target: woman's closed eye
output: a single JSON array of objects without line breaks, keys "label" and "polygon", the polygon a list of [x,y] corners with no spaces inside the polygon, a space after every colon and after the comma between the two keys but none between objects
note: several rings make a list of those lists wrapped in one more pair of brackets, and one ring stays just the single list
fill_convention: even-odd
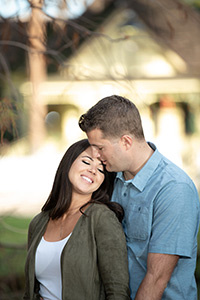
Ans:
[{"label": "woman's closed eye", "polygon": [[83,163],[89,165],[90,165],[90,162],[83,160],[82,161]]},{"label": "woman's closed eye", "polygon": [[[90,162],[85,160],[82,160],[83,163],[87,165],[90,165]],[[97,168],[98,171],[103,174],[105,173],[103,169]]]},{"label": "woman's closed eye", "polygon": [[104,170],[98,168],[98,171],[103,174],[105,174]]}]

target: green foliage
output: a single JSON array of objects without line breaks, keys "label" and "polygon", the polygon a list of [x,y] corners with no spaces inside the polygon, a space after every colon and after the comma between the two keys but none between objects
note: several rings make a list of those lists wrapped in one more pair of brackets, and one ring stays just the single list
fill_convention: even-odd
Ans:
[{"label": "green foliage", "polygon": [[200,11],[200,0],[197,0],[193,1],[194,8],[195,8]]},{"label": "green foliage", "polygon": [[200,0],[182,0],[189,5],[197,10],[199,10],[200,12]]},{"label": "green foliage", "polygon": [[3,144],[4,142],[4,136],[6,132],[6,131],[14,135],[15,137],[17,134],[17,127],[16,123],[18,116],[16,112],[16,107],[11,99],[5,97],[5,98],[0,99],[0,132],[1,136],[0,143]]}]

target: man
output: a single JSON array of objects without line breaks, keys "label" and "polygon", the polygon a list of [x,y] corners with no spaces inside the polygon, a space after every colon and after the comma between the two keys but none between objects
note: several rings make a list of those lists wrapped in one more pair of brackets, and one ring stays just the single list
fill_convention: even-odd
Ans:
[{"label": "man", "polygon": [[86,132],[94,153],[105,165],[107,170],[118,172],[116,177],[112,200],[121,204],[125,212],[123,226],[127,241],[130,279],[131,298],[137,300],[156,300],[160,299],[173,300],[197,300],[197,291],[194,273],[196,266],[197,244],[197,236],[199,225],[199,200],[197,191],[191,179],[178,167],[162,155],[156,148],[154,144],[145,141],[140,115],[135,105],[127,99],[120,96],[113,95],[102,99],[80,118],[79,123],[80,128]]}]

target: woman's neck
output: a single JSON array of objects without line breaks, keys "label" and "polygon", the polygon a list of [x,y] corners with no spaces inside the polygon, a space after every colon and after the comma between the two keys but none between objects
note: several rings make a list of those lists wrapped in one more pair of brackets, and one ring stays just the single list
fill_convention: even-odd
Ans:
[{"label": "woman's neck", "polygon": [[74,193],[72,193],[72,199],[70,207],[69,206],[68,212],[72,212],[80,209],[80,208],[91,200],[91,196],[93,195],[85,195]]}]

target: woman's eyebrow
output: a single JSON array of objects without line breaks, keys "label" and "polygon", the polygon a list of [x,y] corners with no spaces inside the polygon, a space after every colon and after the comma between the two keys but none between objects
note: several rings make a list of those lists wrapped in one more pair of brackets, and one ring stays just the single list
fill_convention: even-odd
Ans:
[{"label": "woman's eyebrow", "polygon": [[[94,160],[92,157],[88,156],[84,155],[86,156],[82,156],[83,159],[85,157],[91,160],[91,161],[95,161]],[[100,162],[99,165],[102,166],[103,166],[102,162]]]}]

